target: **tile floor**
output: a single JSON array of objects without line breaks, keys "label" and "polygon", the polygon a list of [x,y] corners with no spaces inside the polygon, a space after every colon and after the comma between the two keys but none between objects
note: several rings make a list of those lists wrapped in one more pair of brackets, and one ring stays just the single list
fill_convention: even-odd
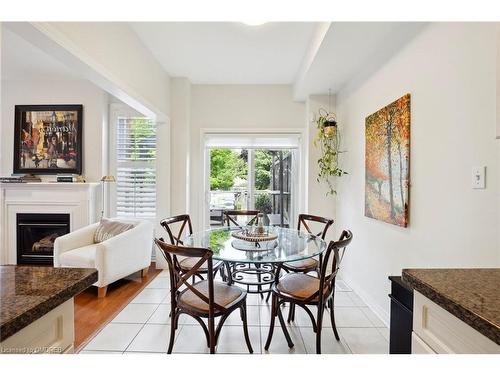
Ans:
[{"label": "tile floor", "polygon": [[[119,313],[81,352],[101,354],[166,353],[170,332],[170,322],[169,317],[170,303],[168,274],[164,271]],[[388,342],[389,330],[383,323],[343,281],[337,280],[336,305],[336,321],[341,340],[335,340],[329,319],[325,319],[322,334],[322,353],[327,354],[339,354],[358,353],[362,354],[381,353],[388,353]],[[295,346],[290,350],[277,320],[272,342],[269,351],[264,350],[270,318],[270,305],[255,295],[247,295],[249,333],[254,352],[264,354],[271,353],[296,353],[300,354],[315,353],[315,335],[312,330],[310,320],[302,309],[297,308],[295,321],[287,326]],[[181,315],[174,345],[174,353],[208,353],[205,337],[201,328],[195,320],[185,315]],[[222,330],[216,353],[248,353],[243,334],[242,323],[236,310],[226,322]]]}]

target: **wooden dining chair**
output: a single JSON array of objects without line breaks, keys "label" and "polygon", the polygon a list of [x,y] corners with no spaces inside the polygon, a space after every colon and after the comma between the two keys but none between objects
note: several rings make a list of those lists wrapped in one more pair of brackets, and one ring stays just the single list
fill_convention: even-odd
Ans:
[{"label": "wooden dining chair", "polygon": [[[333,225],[334,221],[333,219],[307,214],[299,214],[297,230],[302,230],[302,228],[310,234],[317,236],[324,240],[330,227]],[[313,258],[309,258],[297,261],[284,263],[282,267],[285,272],[290,272],[310,273],[308,272],[316,271],[319,276],[319,271],[321,266],[322,256],[320,253],[319,260]],[[294,321],[295,313],[295,309],[294,305],[290,305],[289,314],[287,320],[289,322]],[[315,225],[322,224],[321,228],[315,228],[320,231],[314,234],[314,229],[310,228]],[[265,301],[269,299],[269,295]]]},{"label": "wooden dining chair", "polygon": [[[335,279],[337,274],[346,249],[352,240],[352,233],[346,229],[342,233],[338,241],[331,241],[324,255],[319,275],[318,277],[303,273],[288,273],[281,277],[277,283],[272,287],[272,300],[271,319],[269,331],[265,346],[265,350],[269,350],[273,334],[276,316],[278,317],[287,342],[290,348],[294,346],[287,329],[283,317],[280,306],[286,302],[303,308],[312,321],[313,330],[316,334],[316,350],[317,354],[321,354],[321,334],[323,322],[323,315],[327,305],[330,310],[330,317],[333,331],[336,339],[340,341],[335,322],[334,311]],[[317,306],[317,311],[316,320],[308,306]],[[331,264],[331,273],[327,274],[329,267],[329,260]]]},{"label": "wooden dining chair", "polygon": [[[192,223],[189,214],[183,214],[167,218],[160,221],[160,224],[166,231],[171,244],[176,246],[180,245],[184,245],[182,238],[193,233]],[[183,258],[178,256],[179,267],[182,273],[186,273],[190,271],[197,262],[196,258],[191,257]],[[197,272],[193,276],[193,283],[196,276],[202,280],[204,279],[203,275],[206,275],[208,271],[208,265],[205,263],[199,267]],[[222,262],[215,262],[213,268],[215,275],[219,270],[224,280],[225,278],[222,267],[223,263]]]},{"label": "wooden dining chair", "polygon": [[[208,346],[211,354],[215,353],[215,349],[223,324],[232,312],[239,309],[243,325],[244,336],[249,352],[254,353],[249,338],[247,322],[246,292],[237,286],[230,286],[226,284],[214,281],[213,270],[212,251],[204,248],[185,247],[168,244],[161,239],[155,239],[156,244],[167,261],[169,271],[171,290],[171,328],[169,344],[167,353],[172,354],[174,340],[180,314],[186,314],[194,318],[201,326],[205,334]],[[206,263],[208,272],[206,279],[195,283],[189,283],[189,278],[199,271],[200,267]],[[195,259],[195,263],[189,272],[183,273],[178,261],[178,256]],[[217,317],[221,318],[215,329],[215,321]],[[202,318],[208,319],[208,328],[205,323]]]},{"label": "wooden dining chair", "polygon": [[[303,228],[310,234],[317,236],[324,240],[329,229],[335,221],[328,218],[306,214],[300,214],[298,220],[298,229],[299,231]],[[319,271],[320,266],[321,262],[321,254],[319,261],[313,258],[291,262],[284,263],[282,268],[288,272],[296,272],[307,273],[313,271]],[[321,230],[317,233],[313,233],[313,229],[311,227],[313,223],[323,224]]]},{"label": "wooden dining chair", "polygon": [[[257,223],[257,215],[261,212],[257,210],[224,210],[224,216],[226,223],[228,227],[240,227],[243,225],[251,225]],[[238,216],[243,216],[248,218],[247,222],[242,224],[237,221]]]}]

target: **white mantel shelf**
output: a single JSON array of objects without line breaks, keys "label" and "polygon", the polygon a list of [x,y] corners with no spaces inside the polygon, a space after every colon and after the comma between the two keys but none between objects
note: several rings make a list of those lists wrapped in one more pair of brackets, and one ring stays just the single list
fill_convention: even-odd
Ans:
[{"label": "white mantel shelf", "polygon": [[83,183],[75,182],[71,183],[59,182],[51,182],[45,181],[47,182],[40,182],[12,183],[0,182],[0,186],[3,190],[11,186],[18,188],[21,187],[26,187],[30,189],[37,188],[55,187],[60,188],[60,187],[75,188],[75,187],[80,188],[89,188],[101,185],[97,182],[87,182]]},{"label": "white mantel shelf", "polygon": [[16,217],[17,213],[68,213],[70,217],[70,232],[97,221],[100,204],[100,183],[96,182],[74,183],[50,182],[9,183],[0,183],[0,264],[17,264],[17,254]]}]

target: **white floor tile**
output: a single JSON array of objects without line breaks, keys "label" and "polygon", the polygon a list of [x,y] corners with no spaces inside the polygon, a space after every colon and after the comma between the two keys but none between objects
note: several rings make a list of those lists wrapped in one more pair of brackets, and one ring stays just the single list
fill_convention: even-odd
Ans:
[{"label": "white floor tile", "polygon": [[352,307],[357,306],[349,296],[347,292],[339,292],[338,290],[335,294],[334,299],[334,305],[340,307]]},{"label": "white floor tile", "polygon": [[[340,341],[337,341],[334,335],[333,330],[329,327],[323,327],[321,334],[321,354],[350,354],[351,352],[345,341],[344,337],[340,337]],[[312,328],[306,327],[300,327],[300,331],[304,341],[306,348],[307,354],[316,354],[316,333],[313,332]]]},{"label": "white floor tile", "polygon": [[112,321],[112,323],[144,323],[148,320],[159,305],[160,304],[128,304]]},{"label": "white floor tile", "polygon": [[206,337],[201,326],[199,325],[183,325],[177,335],[175,342],[174,341],[173,353],[209,353],[209,349],[207,346],[207,342]]},{"label": "white floor tile", "polygon": [[[259,314],[260,306],[247,306],[247,325],[258,326],[260,323]],[[240,310],[232,312],[223,325],[242,325],[243,323],[241,319]]]},{"label": "white floor tile", "polygon": [[269,327],[261,327],[261,340],[262,350],[264,354],[306,354],[306,348],[305,348],[301,333],[298,327],[293,327],[287,326],[287,329],[294,344],[293,348],[289,348],[285,337],[282,329],[278,321],[276,323],[270,346],[268,352],[264,348],[267,338],[269,331]]},{"label": "white floor tile", "polygon": [[169,278],[161,277],[156,277],[153,281],[146,286],[146,289],[168,289],[170,292],[170,285]]},{"label": "white floor tile", "polygon": [[[260,308],[260,325],[263,326],[268,326],[270,325],[271,313],[271,305],[261,305]],[[288,311],[288,307],[286,306],[285,308],[282,304],[281,309],[282,313],[285,320],[286,322]],[[278,317],[276,317],[276,322],[279,322]]]},{"label": "white floor tile", "polygon": [[344,281],[337,279],[335,283],[336,291],[344,291],[351,292],[352,290]]},{"label": "white floor tile", "polygon": [[161,304],[166,304],[170,305],[171,303],[171,301],[170,290],[167,290],[167,295],[165,297],[161,302]]},{"label": "white floor tile", "polygon": [[390,332],[389,328],[383,327],[377,327],[377,329],[388,342],[390,341]]},{"label": "white floor tile", "polygon": [[[374,326],[364,313],[357,307],[334,307],[336,327],[372,327]],[[298,306],[295,306],[295,318],[291,325],[301,327],[312,327],[312,322],[305,310]],[[330,309],[325,309],[323,317],[323,327],[331,327]],[[261,317],[263,324],[269,325],[270,313],[270,309],[268,310],[261,311]],[[307,306],[312,313],[316,322],[317,320],[317,310],[316,306]],[[288,316],[289,308],[288,306],[282,311],[285,322]],[[278,322],[278,318],[276,318],[276,322]]]},{"label": "white floor tile", "polygon": [[[166,352],[170,334],[170,292],[168,282],[168,272],[164,271],[128,305],[80,352],[84,354],[107,354],[162,353]],[[388,353],[389,330],[383,323],[345,283],[338,279],[335,300],[335,317],[341,340],[335,340],[331,326],[329,310],[325,311],[322,334],[322,353]],[[300,307],[296,307],[295,322],[286,325],[295,344],[294,348],[289,349],[277,318],[275,329],[269,353],[315,353],[315,337],[309,317]],[[250,336],[254,353],[267,353],[263,348],[267,337],[270,320],[271,303],[266,303],[259,295],[247,294],[247,310]],[[205,336],[202,329],[194,319],[182,314],[180,318],[174,346],[174,353],[208,353]],[[239,311],[234,311],[224,324],[217,349],[217,353],[248,353],[244,337]],[[286,321],[289,307],[287,303],[281,310]],[[316,320],[316,307],[310,306],[311,310]]]},{"label": "white floor tile", "polygon": [[[312,327],[312,322],[309,316],[304,309],[299,306],[295,306],[295,318],[291,325],[302,327]],[[329,311],[325,311],[325,313],[323,316],[323,326],[331,326],[329,314]],[[316,322],[317,319],[317,310],[316,306],[307,306],[312,313]],[[286,322],[288,316],[289,310],[289,305],[283,310],[282,310],[284,318]]]},{"label": "white floor tile", "polygon": [[[354,307],[336,307],[334,308],[336,327],[371,327],[375,326],[372,323],[361,310],[360,308]],[[326,311],[327,314],[324,319],[327,326],[331,327],[331,322],[329,314],[329,311]]]},{"label": "white floor tile", "polygon": [[348,292],[349,297],[351,298],[355,306],[361,307],[365,307],[366,305],[364,302],[356,293],[352,292]]},{"label": "white floor tile", "polygon": [[340,335],[344,338],[351,351],[356,354],[388,354],[389,345],[388,342],[376,328],[340,328],[339,331]]},{"label": "white floor tile", "polygon": [[156,310],[154,312],[147,322],[149,325],[150,323],[157,324],[170,324],[171,320],[171,317],[169,316],[170,310],[170,304],[160,304]]},{"label": "white floor tile", "polygon": [[170,334],[170,325],[152,324],[147,324],[143,326],[143,327],[126,350],[128,352],[132,351],[141,352],[151,352],[164,353],[167,351]]},{"label": "white floor tile", "polygon": [[171,277],[169,275],[169,271],[167,269],[163,269],[158,275],[157,278],[167,278]]},{"label": "white floor tile", "polygon": [[83,349],[86,350],[94,350],[117,351],[124,351],[138,333],[142,327],[142,324],[132,324],[110,323]]},{"label": "white floor tile", "polygon": [[[252,305],[257,306],[261,304],[261,296],[257,294],[252,294],[248,293],[247,296],[247,306],[250,305]],[[264,303],[264,300],[262,300],[262,303]]]},{"label": "white floor tile", "polygon": [[362,312],[363,312],[375,327],[386,327],[382,320],[369,308],[367,307],[361,307]]},{"label": "white floor tile", "polygon": [[157,304],[162,303],[170,292],[168,290],[164,289],[148,289],[146,288],[136,297],[131,301],[132,304],[139,303],[146,303],[150,304],[155,303]]},{"label": "white floor tile", "polygon": [[[245,340],[242,326],[223,326],[217,349],[217,353],[237,353],[248,354],[249,352]],[[261,353],[260,327],[248,327],[250,340],[254,353],[258,354]]]}]

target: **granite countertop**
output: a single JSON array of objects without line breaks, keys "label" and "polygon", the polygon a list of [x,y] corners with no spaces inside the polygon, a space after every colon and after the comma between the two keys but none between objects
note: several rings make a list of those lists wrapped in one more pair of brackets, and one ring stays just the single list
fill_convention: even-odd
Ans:
[{"label": "granite countertop", "polygon": [[478,269],[404,269],[402,273],[403,280],[416,290],[490,339],[500,345],[500,268]]},{"label": "granite countertop", "polygon": [[38,266],[0,266],[0,341],[4,340],[22,329],[63,303],[81,292],[97,281],[97,270],[81,268],[58,268]]}]

